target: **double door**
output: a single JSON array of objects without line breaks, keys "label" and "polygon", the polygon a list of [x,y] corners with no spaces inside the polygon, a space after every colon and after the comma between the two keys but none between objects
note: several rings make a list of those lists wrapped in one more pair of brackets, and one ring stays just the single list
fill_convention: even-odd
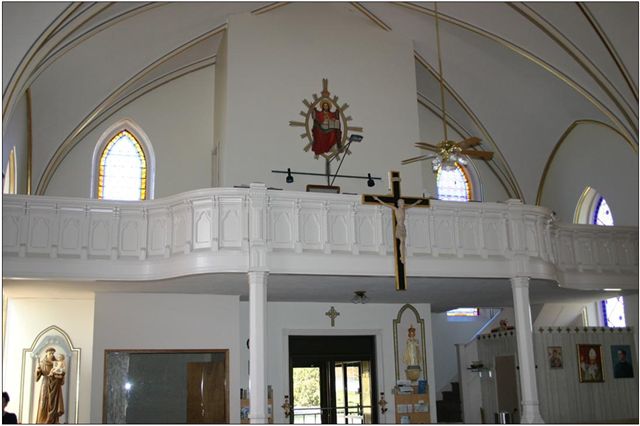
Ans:
[{"label": "double door", "polygon": [[[292,415],[290,417],[291,422],[297,424],[366,424],[377,423],[374,357],[373,350],[374,344],[372,336],[355,336],[363,345],[343,339],[334,340],[330,337],[318,336],[312,344],[303,348],[302,352],[311,352],[312,346],[321,349],[314,353],[295,353],[299,345],[290,346],[290,366]],[[302,345],[310,343],[310,337],[305,336]]]}]

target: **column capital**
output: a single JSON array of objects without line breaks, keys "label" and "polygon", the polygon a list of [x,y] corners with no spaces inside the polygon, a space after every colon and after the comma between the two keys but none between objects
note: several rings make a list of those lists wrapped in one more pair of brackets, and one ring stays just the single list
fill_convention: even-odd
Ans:
[{"label": "column capital", "polygon": [[510,278],[510,282],[511,282],[513,288],[529,288],[530,278],[529,276],[516,276]]}]

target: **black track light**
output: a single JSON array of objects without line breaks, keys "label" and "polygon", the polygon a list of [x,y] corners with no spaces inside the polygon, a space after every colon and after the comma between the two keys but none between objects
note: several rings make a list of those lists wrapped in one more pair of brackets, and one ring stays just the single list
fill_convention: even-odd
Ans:
[{"label": "black track light", "polygon": [[375,184],[374,180],[372,178],[370,173],[369,172],[367,176],[368,178],[367,183],[368,187],[373,187]]},{"label": "black track light", "polygon": [[287,183],[289,184],[294,182],[294,179],[291,173],[291,171],[289,167],[287,170],[286,184]]}]

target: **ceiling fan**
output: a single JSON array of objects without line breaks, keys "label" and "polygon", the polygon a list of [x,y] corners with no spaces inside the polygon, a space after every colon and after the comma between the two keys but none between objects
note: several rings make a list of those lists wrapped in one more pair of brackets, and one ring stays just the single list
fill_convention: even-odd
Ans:
[{"label": "ceiling fan", "polygon": [[439,19],[437,3],[434,1],[436,33],[438,60],[440,89],[443,124],[444,140],[435,145],[424,142],[419,142],[414,145],[418,148],[434,152],[435,154],[422,155],[404,160],[400,163],[404,165],[428,159],[432,159],[432,169],[436,173],[441,167],[446,170],[451,170],[456,168],[456,163],[463,165],[468,164],[464,156],[475,158],[487,161],[492,159],[494,152],[471,149],[470,148],[480,144],[480,139],[476,137],[471,137],[459,142],[455,142],[448,139],[444,90],[444,83],[442,67],[439,25]]}]

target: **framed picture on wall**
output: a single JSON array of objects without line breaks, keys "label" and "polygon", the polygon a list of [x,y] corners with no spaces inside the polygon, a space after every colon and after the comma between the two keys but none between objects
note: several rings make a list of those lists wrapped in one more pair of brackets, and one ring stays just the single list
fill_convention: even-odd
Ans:
[{"label": "framed picture on wall", "polygon": [[547,355],[549,367],[551,369],[563,369],[563,360],[562,347],[558,346],[548,346],[547,349]]},{"label": "framed picture on wall", "polygon": [[580,383],[597,382],[604,382],[601,345],[597,344],[577,344],[579,379]]},{"label": "framed picture on wall", "polygon": [[613,369],[613,374],[614,378],[633,378],[634,376],[632,363],[631,348],[629,345],[611,345],[611,353]]}]

